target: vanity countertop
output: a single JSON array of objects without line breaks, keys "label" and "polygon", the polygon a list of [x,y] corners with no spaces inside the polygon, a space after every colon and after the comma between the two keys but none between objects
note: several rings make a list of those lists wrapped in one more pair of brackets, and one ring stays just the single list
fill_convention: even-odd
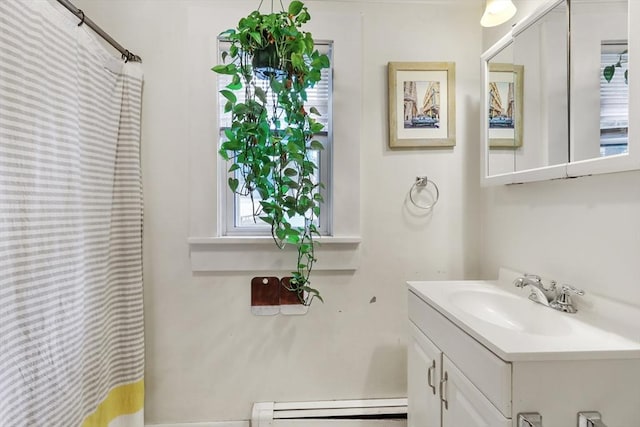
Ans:
[{"label": "vanity countertop", "polygon": [[561,312],[528,300],[529,290],[516,288],[511,283],[519,274],[502,268],[498,281],[473,280],[469,281],[414,281],[408,282],[410,292],[439,312],[464,331],[505,361],[587,360],[604,359],[631,359],[640,358],[640,308],[590,294],[578,298],[578,312],[574,314]]}]

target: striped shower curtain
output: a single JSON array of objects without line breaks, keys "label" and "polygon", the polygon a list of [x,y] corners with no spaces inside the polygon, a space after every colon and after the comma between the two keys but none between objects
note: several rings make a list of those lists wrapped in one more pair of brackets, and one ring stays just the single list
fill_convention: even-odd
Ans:
[{"label": "striped shower curtain", "polygon": [[78,20],[56,3],[44,0],[0,0],[0,427],[42,426],[47,427],[143,426],[144,358],[142,285],[142,207],[140,157],[140,120],[142,73],[139,64],[125,63],[104,49],[87,28],[77,26]]}]

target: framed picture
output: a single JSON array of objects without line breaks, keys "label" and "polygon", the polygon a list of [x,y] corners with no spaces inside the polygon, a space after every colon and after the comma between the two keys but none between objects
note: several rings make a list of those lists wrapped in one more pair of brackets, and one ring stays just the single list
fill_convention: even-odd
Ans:
[{"label": "framed picture", "polygon": [[523,143],[523,77],[524,71],[522,65],[495,63],[489,63],[489,128],[489,148],[514,148],[521,147]]},{"label": "framed picture", "polygon": [[455,62],[390,62],[388,66],[389,114],[389,123],[390,135],[389,144],[391,148],[450,147],[455,145]]}]

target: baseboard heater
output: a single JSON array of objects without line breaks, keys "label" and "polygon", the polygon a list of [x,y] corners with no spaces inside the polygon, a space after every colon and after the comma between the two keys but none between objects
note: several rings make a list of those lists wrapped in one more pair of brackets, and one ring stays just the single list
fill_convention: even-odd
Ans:
[{"label": "baseboard heater", "polygon": [[407,409],[407,398],[395,399],[336,400],[330,401],[298,402],[259,402],[254,404],[252,411],[251,427],[383,427],[406,427]]}]

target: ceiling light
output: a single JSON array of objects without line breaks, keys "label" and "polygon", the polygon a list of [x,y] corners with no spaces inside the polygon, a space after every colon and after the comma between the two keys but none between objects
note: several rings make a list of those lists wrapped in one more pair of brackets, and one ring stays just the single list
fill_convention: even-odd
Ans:
[{"label": "ceiling light", "polygon": [[515,15],[517,9],[511,0],[487,0],[485,11],[480,22],[483,27],[493,27],[501,24],[507,21]]}]

